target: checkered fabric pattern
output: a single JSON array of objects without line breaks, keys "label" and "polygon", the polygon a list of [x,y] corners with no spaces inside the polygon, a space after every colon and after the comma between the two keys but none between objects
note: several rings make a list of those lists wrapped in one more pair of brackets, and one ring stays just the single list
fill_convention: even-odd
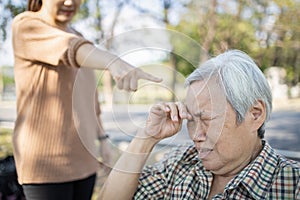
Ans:
[{"label": "checkered fabric pattern", "polygon": [[[139,185],[137,190],[133,199],[157,200],[162,199],[192,199],[207,199],[213,178],[212,173],[204,169],[202,164],[197,155],[197,150],[192,146],[181,146],[172,150],[170,154],[167,154],[162,161],[152,166],[146,166],[141,175],[139,181]],[[287,159],[279,155],[264,141],[264,147],[258,157],[247,166],[234,178],[226,186],[222,194],[215,195],[212,199],[255,199],[260,200],[265,199],[300,200],[300,163]]]}]

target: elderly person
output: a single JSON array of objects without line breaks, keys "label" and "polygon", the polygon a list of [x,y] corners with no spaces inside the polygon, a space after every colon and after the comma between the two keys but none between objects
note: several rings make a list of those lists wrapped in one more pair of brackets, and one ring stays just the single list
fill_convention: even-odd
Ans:
[{"label": "elderly person", "polygon": [[[207,61],[193,72],[187,79],[188,91],[185,104],[177,103],[163,103],[152,106],[145,128],[138,131],[137,136],[133,139],[128,148],[117,162],[100,194],[101,199],[214,199],[300,199],[300,167],[299,163],[285,158],[277,154],[264,139],[265,123],[269,118],[272,106],[272,98],[269,86],[263,74],[251,58],[246,54],[238,50],[231,50]],[[149,154],[155,145],[163,139],[175,135],[180,129],[184,119],[188,120],[187,125],[189,134],[194,144],[193,146],[175,148],[160,162],[142,169]]]}]

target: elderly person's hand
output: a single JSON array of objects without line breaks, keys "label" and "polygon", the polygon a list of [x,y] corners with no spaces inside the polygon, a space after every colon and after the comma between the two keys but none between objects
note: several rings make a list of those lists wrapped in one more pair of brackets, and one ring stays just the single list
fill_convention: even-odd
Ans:
[{"label": "elderly person's hand", "polygon": [[170,102],[168,103],[162,103],[154,105],[151,109],[147,121],[145,131],[146,134],[152,137],[157,140],[161,140],[165,138],[170,137],[176,134],[181,128],[183,119],[187,119],[191,121],[192,117],[188,112],[185,105],[179,102],[173,103],[174,102]]}]

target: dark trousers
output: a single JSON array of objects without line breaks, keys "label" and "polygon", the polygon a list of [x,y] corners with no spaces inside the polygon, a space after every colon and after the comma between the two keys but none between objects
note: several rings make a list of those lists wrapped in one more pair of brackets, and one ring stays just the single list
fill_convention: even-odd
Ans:
[{"label": "dark trousers", "polygon": [[39,184],[26,184],[22,185],[25,194],[26,200],[90,200],[92,196],[96,178],[96,174],[93,174],[93,175],[85,179],[69,182],[61,183]]}]

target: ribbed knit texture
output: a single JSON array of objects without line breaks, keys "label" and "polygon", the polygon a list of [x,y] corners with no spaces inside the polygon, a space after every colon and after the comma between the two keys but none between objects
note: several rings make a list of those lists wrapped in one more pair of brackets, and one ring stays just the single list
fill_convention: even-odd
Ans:
[{"label": "ribbed knit texture", "polygon": [[[89,42],[80,36],[62,31],[43,22],[35,13],[30,12],[26,12],[17,16],[13,22],[13,44],[15,60],[15,76],[17,100],[17,118],[13,137],[14,153],[16,163],[19,182],[22,184],[27,183],[42,183],[65,182],[84,178],[96,172],[98,167],[98,162],[95,157],[97,151],[95,144],[98,132],[95,116],[100,114],[99,104],[96,100],[94,73],[90,70],[80,70],[76,62],[75,57],[76,50],[83,44]],[[75,81],[79,84],[81,90],[73,96],[73,88]],[[83,124],[77,120],[75,125],[73,115],[85,120]],[[73,110],[73,100],[78,98],[75,107],[80,109]],[[76,80],[79,70],[81,79]],[[80,130],[79,134],[76,130]]]}]

